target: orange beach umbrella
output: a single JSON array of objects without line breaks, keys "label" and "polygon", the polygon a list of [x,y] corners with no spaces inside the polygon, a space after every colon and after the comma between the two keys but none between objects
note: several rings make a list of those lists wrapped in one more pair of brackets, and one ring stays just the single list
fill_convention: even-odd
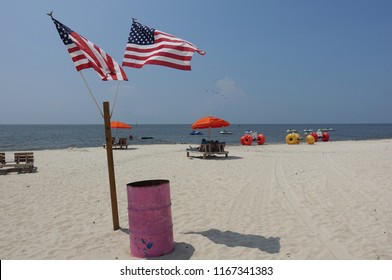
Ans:
[{"label": "orange beach umbrella", "polygon": [[132,126],[122,122],[117,121],[113,121],[110,123],[110,127],[113,129],[116,129],[116,133],[115,137],[117,137],[118,128],[119,129],[131,129],[132,127]]},{"label": "orange beach umbrella", "polygon": [[208,116],[200,119],[193,123],[192,128],[193,129],[203,129],[208,128],[209,130],[209,138],[210,136],[210,128],[217,128],[230,126],[230,123],[222,119],[210,116]]},{"label": "orange beach umbrella", "polygon": [[110,127],[112,128],[119,129],[130,129],[133,127],[125,123],[117,121],[113,121],[110,123]]}]

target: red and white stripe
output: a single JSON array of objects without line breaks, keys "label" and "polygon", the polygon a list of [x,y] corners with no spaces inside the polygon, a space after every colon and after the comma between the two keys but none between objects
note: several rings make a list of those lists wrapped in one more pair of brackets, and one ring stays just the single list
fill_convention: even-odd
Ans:
[{"label": "red and white stripe", "polygon": [[129,43],[127,45],[122,66],[134,67],[135,68],[140,68],[147,64],[161,65],[181,70],[191,70],[191,60],[194,52],[204,55],[205,53],[189,42],[175,37],[169,34],[156,30],[154,31],[154,44],[148,45],[141,45]]},{"label": "red and white stripe", "polygon": [[125,73],[118,63],[111,58],[108,54],[97,46],[77,33],[73,31],[69,36],[75,44],[68,45],[68,50],[75,65],[78,71],[88,68],[93,68],[98,74],[102,80],[128,80],[128,79]]}]

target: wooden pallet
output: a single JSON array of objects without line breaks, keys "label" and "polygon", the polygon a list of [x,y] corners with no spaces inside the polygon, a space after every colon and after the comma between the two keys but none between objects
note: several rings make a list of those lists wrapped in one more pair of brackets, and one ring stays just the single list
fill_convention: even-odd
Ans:
[{"label": "wooden pallet", "polygon": [[30,173],[32,173],[34,169],[34,156],[33,152],[18,152],[14,153],[14,162],[6,162],[5,155],[5,153],[0,153],[0,168],[5,168],[5,171],[16,170],[19,172],[27,171]]}]

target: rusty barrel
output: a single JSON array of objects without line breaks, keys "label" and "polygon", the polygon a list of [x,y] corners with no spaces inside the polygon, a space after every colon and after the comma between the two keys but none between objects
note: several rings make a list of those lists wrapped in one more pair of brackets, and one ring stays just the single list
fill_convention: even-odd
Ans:
[{"label": "rusty barrel", "polygon": [[171,253],[174,249],[172,215],[171,210],[170,183],[168,180],[158,179],[154,180],[139,181],[127,184],[128,208],[130,247],[131,255],[142,258],[149,257],[155,257]]}]

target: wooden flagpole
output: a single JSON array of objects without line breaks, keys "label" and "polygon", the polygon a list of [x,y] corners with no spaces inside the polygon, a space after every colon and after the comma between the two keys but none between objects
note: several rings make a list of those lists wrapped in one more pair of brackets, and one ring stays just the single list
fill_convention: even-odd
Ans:
[{"label": "wooden flagpole", "polygon": [[112,145],[112,139],[110,123],[110,111],[109,102],[105,101],[103,104],[104,117],[105,133],[106,143],[107,159],[109,176],[111,203],[112,210],[113,226],[114,231],[119,229],[119,224],[118,209],[117,200],[116,187],[115,178],[114,165]]}]

